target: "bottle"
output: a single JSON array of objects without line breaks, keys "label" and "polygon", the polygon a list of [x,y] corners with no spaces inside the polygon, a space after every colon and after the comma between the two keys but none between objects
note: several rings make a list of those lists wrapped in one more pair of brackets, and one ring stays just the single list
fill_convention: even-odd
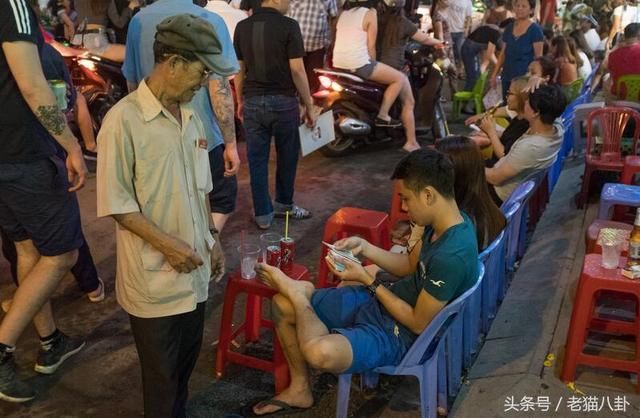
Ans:
[{"label": "bottle", "polygon": [[627,266],[640,265],[640,206],[637,210],[636,216],[633,229],[630,236],[629,242],[628,257]]}]

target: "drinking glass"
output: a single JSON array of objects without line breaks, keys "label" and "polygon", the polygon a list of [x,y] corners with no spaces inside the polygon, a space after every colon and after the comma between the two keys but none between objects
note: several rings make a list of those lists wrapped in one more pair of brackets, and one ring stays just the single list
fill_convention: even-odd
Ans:
[{"label": "drinking glass", "polygon": [[258,245],[250,244],[243,244],[238,247],[238,252],[240,253],[241,267],[241,275],[243,279],[253,279],[256,274],[254,269],[262,249]]},{"label": "drinking glass", "polygon": [[602,267],[606,269],[614,269],[618,268],[620,251],[621,249],[621,243],[614,239],[603,239],[602,244]]}]

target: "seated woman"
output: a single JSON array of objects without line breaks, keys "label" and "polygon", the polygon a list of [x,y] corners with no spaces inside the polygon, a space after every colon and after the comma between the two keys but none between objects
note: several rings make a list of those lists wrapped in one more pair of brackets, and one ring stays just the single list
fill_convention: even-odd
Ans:
[{"label": "seated woman", "polygon": [[528,71],[528,76],[532,76],[539,77],[544,79],[546,83],[553,83],[557,72],[558,68],[554,61],[550,58],[546,56],[542,56],[537,58],[536,58],[529,64]]},{"label": "seated woman", "polygon": [[409,83],[407,77],[401,72],[389,66],[376,61],[376,41],[378,29],[377,13],[375,7],[378,2],[377,0],[348,0],[344,5],[344,10],[338,18],[333,55],[333,64],[335,68],[349,71],[360,77],[388,86],[385,91],[382,103],[375,121],[376,126],[387,127],[396,127],[402,124],[398,121],[392,119],[389,115],[389,110],[402,91]]},{"label": "seated woman", "polygon": [[578,58],[578,61],[582,63],[578,67],[578,77],[586,80],[591,74],[592,70],[592,66],[590,61],[587,55],[584,51],[579,45],[574,37],[569,37],[568,40],[570,50],[573,55]]},{"label": "seated woman", "polygon": [[556,85],[543,85],[528,95],[528,99],[525,103],[523,116],[529,122],[530,128],[524,135],[515,142],[508,153],[491,168],[486,168],[485,172],[490,192],[496,203],[501,204],[513,191],[519,184],[551,166],[554,162],[562,142],[563,132],[561,124],[554,123],[564,110],[567,103],[564,93]]},{"label": "seated woman", "polygon": [[[501,158],[508,153],[514,142],[522,136],[529,128],[529,122],[523,117],[524,109],[524,104],[528,98],[528,94],[524,90],[528,82],[528,77],[519,77],[511,81],[509,90],[507,93],[507,105],[499,109],[494,113],[486,113],[469,118],[466,122],[468,124],[477,123],[479,127],[482,131],[472,134],[472,140],[481,147],[492,146],[492,156],[485,162],[486,166],[491,167]],[[509,125],[503,130],[499,128],[495,120],[497,117],[505,117],[510,118]]]},{"label": "seated woman", "polygon": [[108,21],[108,16],[107,14],[110,0],[75,0],[75,8],[78,14],[78,19],[79,25],[78,29],[70,44],[83,47],[94,54],[116,62],[123,62],[125,54],[125,46],[121,44],[110,44],[106,32]]},{"label": "seated woman", "polygon": [[454,136],[445,138],[436,143],[436,149],[450,157],[454,167],[455,176],[454,185],[455,199],[459,208],[467,214],[475,225],[479,251],[485,249],[498,235],[504,228],[506,224],[506,219],[491,197],[487,188],[484,170],[484,163],[480,149],[470,138],[462,136]]},{"label": "seated woman", "polygon": [[566,87],[578,79],[578,68],[582,65],[582,61],[579,56],[575,56],[571,51],[567,38],[563,36],[557,36],[552,40],[551,47],[551,54],[558,68],[557,75],[555,81],[561,86]]}]

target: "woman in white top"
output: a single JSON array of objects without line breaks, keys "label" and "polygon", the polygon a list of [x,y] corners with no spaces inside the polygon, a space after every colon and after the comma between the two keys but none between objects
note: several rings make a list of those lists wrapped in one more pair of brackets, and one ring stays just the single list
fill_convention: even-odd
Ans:
[{"label": "woman in white top", "polygon": [[389,127],[396,127],[402,125],[399,121],[391,119],[389,112],[392,105],[404,89],[408,89],[408,93],[412,95],[408,79],[404,74],[387,65],[376,61],[377,15],[375,7],[379,0],[346,0],[344,7],[344,11],[340,14],[337,25],[335,46],[333,52],[333,64],[335,68],[349,71],[360,77],[382,84],[388,85],[375,122],[376,126]]},{"label": "woman in white top", "polygon": [[612,24],[608,41],[608,49],[611,49],[614,45],[614,40],[618,37],[615,35],[619,34],[622,35],[626,26],[630,23],[639,22],[640,20],[640,11],[636,4],[636,0],[625,0],[622,5],[619,6],[614,9],[612,17]]}]

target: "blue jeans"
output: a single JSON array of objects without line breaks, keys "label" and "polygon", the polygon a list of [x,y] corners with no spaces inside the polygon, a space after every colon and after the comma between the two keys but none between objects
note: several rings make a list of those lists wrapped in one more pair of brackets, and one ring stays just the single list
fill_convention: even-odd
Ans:
[{"label": "blue jeans", "polygon": [[249,164],[252,195],[256,222],[265,223],[272,221],[274,209],[269,192],[269,160],[271,141],[271,137],[275,137],[275,146],[277,155],[276,174],[275,200],[279,210],[289,209],[293,204],[294,185],[300,149],[299,133],[300,117],[298,105],[298,101],[295,97],[279,95],[249,97],[245,99],[244,108],[244,126],[246,134],[247,154]]},{"label": "blue jeans", "polygon": [[485,45],[468,39],[466,39],[462,45],[461,54],[464,65],[466,77],[465,78],[465,84],[464,91],[471,91],[480,75],[480,60],[479,56],[481,52],[485,50]]},{"label": "blue jeans", "polygon": [[465,35],[464,32],[451,32],[451,36],[453,44],[454,53],[454,57],[457,65],[458,64],[459,65],[461,61],[461,56],[460,56],[462,45],[465,39]]}]

